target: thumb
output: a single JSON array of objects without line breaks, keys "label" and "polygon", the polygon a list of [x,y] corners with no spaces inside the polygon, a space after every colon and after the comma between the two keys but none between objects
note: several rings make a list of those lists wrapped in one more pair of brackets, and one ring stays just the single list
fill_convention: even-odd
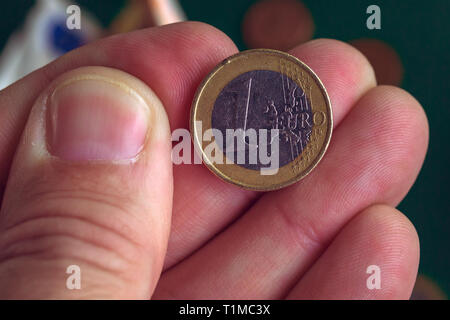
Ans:
[{"label": "thumb", "polygon": [[33,106],[10,172],[0,214],[0,298],[72,299],[77,298],[150,298],[161,272],[169,234],[173,191],[170,132],[166,113],[159,99],[144,83],[124,72],[102,67],[84,67],[64,74],[57,79],[42,93]]}]

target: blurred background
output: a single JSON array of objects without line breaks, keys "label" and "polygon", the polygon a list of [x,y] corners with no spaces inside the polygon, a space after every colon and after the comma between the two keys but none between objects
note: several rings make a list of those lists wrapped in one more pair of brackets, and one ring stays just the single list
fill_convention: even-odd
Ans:
[{"label": "blurred background", "polygon": [[[380,84],[399,85],[414,95],[424,105],[430,124],[430,145],[423,169],[411,191],[399,207],[413,222],[419,234],[421,245],[421,259],[418,278],[412,299],[446,299],[450,294],[450,198],[449,194],[450,166],[450,83],[449,79],[450,69],[450,0],[431,0],[424,2],[420,0],[380,0],[376,1],[354,0],[341,1],[315,0],[225,0],[221,1],[201,0],[108,0],[89,1],[37,0],[3,1],[0,16],[0,89],[57,57],[85,43],[111,34],[188,19],[206,22],[220,29],[233,39],[240,49],[263,47],[287,50],[297,44],[313,38],[333,38],[349,42],[363,52],[375,68],[377,79]],[[76,8],[69,6],[75,4],[80,7],[82,28],[72,30],[67,29],[67,17],[76,13]],[[374,8],[367,13],[367,9],[374,4],[380,9],[381,29],[369,29],[367,25],[377,25]]]}]

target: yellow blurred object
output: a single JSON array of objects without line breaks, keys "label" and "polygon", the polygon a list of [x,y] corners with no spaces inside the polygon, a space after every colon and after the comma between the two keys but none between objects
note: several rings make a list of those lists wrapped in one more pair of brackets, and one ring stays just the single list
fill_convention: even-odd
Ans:
[{"label": "yellow blurred object", "polygon": [[419,275],[416,281],[411,298],[411,300],[448,300],[445,294],[440,288],[437,284],[427,277],[423,275]]},{"label": "yellow blurred object", "polygon": [[147,5],[145,0],[131,0],[110,25],[110,31],[114,34],[119,33],[123,33],[146,27],[146,23],[148,22],[148,10]]},{"label": "yellow blurred object", "polygon": [[130,0],[123,10],[119,14],[117,17],[112,23],[109,30],[114,34],[119,33],[129,32],[134,30],[152,26],[156,26],[178,22],[186,20],[185,15],[177,0]]},{"label": "yellow blurred object", "polygon": [[150,11],[151,17],[154,25],[162,25],[179,22],[186,20],[185,15],[178,1],[174,0],[147,0],[148,7]]}]

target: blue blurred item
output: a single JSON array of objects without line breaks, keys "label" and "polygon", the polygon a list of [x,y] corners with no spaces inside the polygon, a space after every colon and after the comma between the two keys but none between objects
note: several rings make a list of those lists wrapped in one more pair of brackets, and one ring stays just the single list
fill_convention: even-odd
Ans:
[{"label": "blue blurred item", "polygon": [[30,9],[22,29],[14,33],[8,41],[0,57],[0,90],[31,72],[47,64],[63,54],[101,36],[101,30],[98,23],[84,10],[80,10],[81,25],[81,29],[74,29],[70,30],[67,26],[66,22],[70,14],[66,10],[71,4],[62,0],[39,0],[34,7]]}]

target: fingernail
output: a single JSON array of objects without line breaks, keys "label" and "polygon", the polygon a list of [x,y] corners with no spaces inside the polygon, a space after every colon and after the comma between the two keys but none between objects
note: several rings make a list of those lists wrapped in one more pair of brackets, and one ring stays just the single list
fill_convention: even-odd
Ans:
[{"label": "fingernail", "polygon": [[131,159],[135,158],[143,148],[149,125],[149,109],[144,99],[124,83],[94,76],[84,78],[69,80],[57,87],[49,99],[47,123],[47,140],[50,153],[64,160],[72,161],[103,160],[109,161]]}]

